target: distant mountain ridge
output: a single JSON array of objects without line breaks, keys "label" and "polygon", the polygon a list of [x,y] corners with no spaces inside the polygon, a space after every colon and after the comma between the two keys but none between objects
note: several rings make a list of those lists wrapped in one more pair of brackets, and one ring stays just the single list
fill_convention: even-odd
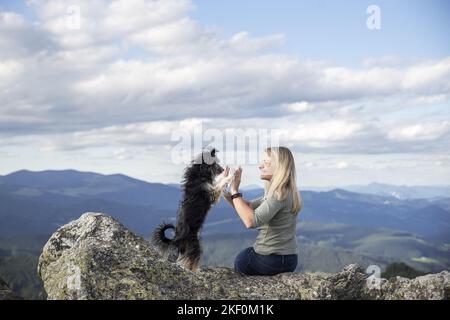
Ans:
[{"label": "distant mountain ridge", "polygon": [[[338,186],[340,187],[332,186],[317,187],[309,186],[299,186],[300,190],[308,191],[325,192],[340,189],[353,192],[365,194],[371,194],[380,196],[393,197],[404,200],[411,199],[435,199],[450,198],[450,186],[409,186],[393,185],[377,183],[371,183],[367,185],[360,185]],[[243,186],[243,190],[251,190],[262,189],[262,186],[253,185]]]},{"label": "distant mountain ridge", "polygon": [[[162,220],[176,219],[181,194],[179,186],[145,182],[122,174],[104,175],[91,172],[81,172],[74,170],[50,170],[37,172],[22,170],[0,177],[0,217],[4,222],[0,227],[0,235],[14,235],[18,232],[37,234],[50,233],[58,226],[78,217],[82,211],[104,211],[118,218],[134,231],[140,234],[148,234],[154,226]],[[327,192],[301,191],[305,205],[300,216],[302,220],[326,223],[334,223],[377,228],[392,228],[418,234],[436,241],[450,242],[450,198],[428,199],[400,199],[395,196],[357,193],[342,189],[335,189]],[[203,230],[206,234],[238,232],[244,231],[243,227],[227,203],[222,199],[207,217],[206,225],[211,226]],[[263,193],[263,189],[244,189],[244,198],[251,199],[258,197]]]},{"label": "distant mountain ridge", "polygon": [[425,198],[429,199],[438,198],[446,198],[450,197],[450,185],[444,186],[409,186],[393,185],[377,183],[371,183],[367,185],[353,185],[344,187],[344,189],[355,192],[364,193],[375,194],[383,196],[391,196],[395,197],[399,199],[410,199]]},{"label": "distant mountain ridge", "polygon": [[[36,255],[43,245],[42,239],[46,239],[61,226],[79,218],[83,212],[103,212],[114,217],[135,233],[147,237],[161,221],[175,222],[181,193],[179,184],[150,183],[119,174],[108,175],[70,170],[52,170],[37,172],[22,170],[5,176],[0,176],[0,277],[8,281],[15,291],[25,297],[40,297],[39,284],[33,273],[36,268]],[[321,192],[301,190],[304,206],[299,216],[297,235],[300,261],[299,270],[335,272],[347,264],[355,262],[365,266],[375,264],[383,267],[394,261],[402,261],[422,270],[434,272],[450,268],[450,198],[422,199],[400,199],[394,196],[358,193],[339,188]],[[223,198],[208,214],[202,232],[205,249],[205,262],[209,265],[232,265],[234,255],[240,250],[251,245],[256,237],[256,230],[247,230],[233,209]],[[264,189],[251,187],[242,189],[245,199],[253,199],[263,195]]]}]

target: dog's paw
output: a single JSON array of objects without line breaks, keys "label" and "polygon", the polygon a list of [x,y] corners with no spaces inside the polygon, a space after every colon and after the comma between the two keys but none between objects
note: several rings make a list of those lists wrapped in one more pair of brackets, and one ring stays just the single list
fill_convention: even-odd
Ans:
[{"label": "dog's paw", "polygon": [[232,174],[224,178],[223,182],[224,184],[224,188],[226,188],[230,186],[235,176],[235,173]]}]

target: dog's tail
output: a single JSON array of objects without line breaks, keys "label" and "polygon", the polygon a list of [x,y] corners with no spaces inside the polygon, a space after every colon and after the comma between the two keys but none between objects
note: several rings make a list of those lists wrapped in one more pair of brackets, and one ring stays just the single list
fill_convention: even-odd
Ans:
[{"label": "dog's tail", "polygon": [[175,240],[167,238],[165,234],[165,231],[169,229],[174,229],[175,231],[175,226],[172,224],[165,223],[163,222],[157,227],[153,233],[152,240],[152,244],[159,250],[162,255],[167,257],[170,253],[171,250],[177,248]]}]

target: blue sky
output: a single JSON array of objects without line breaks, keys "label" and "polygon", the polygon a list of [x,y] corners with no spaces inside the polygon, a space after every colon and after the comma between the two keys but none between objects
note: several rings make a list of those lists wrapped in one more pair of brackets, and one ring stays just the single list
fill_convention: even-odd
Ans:
[{"label": "blue sky", "polygon": [[[450,41],[448,41],[448,33],[450,25],[450,2],[443,0],[425,1],[421,0],[371,1],[354,0],[344,1],[300,1],[296,0],[282,1],[259,1],[255,0],[239,1],[219,1],[195,0],[197,8],[193,16],[206,25],[220,26],[228,36],[245,29],[253,35],[258,36],[274,33],[286,34],[287,39],[284,51],[308,59],[329,60],[349,66],[355,66],[368,56],[397,55],[409,57],[413,59],[433,59],[447,56],[450,50]],[[382,23],[380,30],[372,31],[366,28],[366,21],[369,16],[366,12],[367,7],[373,4],[380,7]]]},{"label": "blue sky", "polygon": [[[450,176],[450,44],[448,40],[450,5],[449,1],[287,1],[123,0],[116,1],[62,0],[0,1],[0,102],[0,176],[18,170],[73,169],[111,174],[122,173],[145,180],[168,183],[179,182],[184,165],[172,160],[177,144],[172,138],[175,133],[192,133],[198,129],[222,135],[217,143],[222,150],[225,164],[244,166],[244,184],[259,184],[257,164],[243,162],[239,156],[249,152],[239,145],[229,148],[225,140],[226,134],[235,130],[271,130],[281,136],[281,143],[290,147],[295,156],[300,184],[310,186],[338,186],[376,182],[409,185],[425,185],[448,184]],[[368,5],[378,5],[381,16],[381,30],[369,30],[366,25]],[[80,10],[79,23],[74,28],[71,5]],[[246,136],[242,131],[236,138]]]},{"label": "blue sky", "polygon": [[[283,51],[303,58],[331,60],[349,66],[355,66],[369,56],[392,55],[408,56],[414,59],[431,59],[445,57],[450,51],[450,42],[447,38],[450,25],[450,3],[445,0],[421,0],[371,1],[355,0],[339,1],[327,0],[309,1],[289,0],[277,1],[237,0],[222,1],[194,0],[195,9],[189,15],[206,26],[218,27],[223,30],[224,34],[229,36],[244,29],[256,37],[274,33],[284,33],[287,38]],[[0,6],[3,10],[16,12],[22,14],[30,20],[36,20],[36,15],[23,0],[12,1],[2,0]],[[382,30],[372,31],[367,29],[365,23],[369,15],[365,11],[369,5],[377,5],[381,8]]]}]

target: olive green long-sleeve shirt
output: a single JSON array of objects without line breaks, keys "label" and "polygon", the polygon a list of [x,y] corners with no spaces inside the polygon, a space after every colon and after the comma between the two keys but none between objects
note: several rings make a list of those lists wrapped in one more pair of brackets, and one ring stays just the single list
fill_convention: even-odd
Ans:
[{"label": "olive green long-sleeve shirt", "polygon": [[285,200],[278,201],[275,196],[268,197],[264,196],[250,201],[250,205],[254,211],[254,220],[252,228],[257,228],[259,233],[253,247],[256,252],[263,255],[276,254],[280,255],[297,254],[298,250],[296,239],[296,225],[298,213],[296,214],[290,212],[293,205],[293,199],[292,195],[288,195]]}]

